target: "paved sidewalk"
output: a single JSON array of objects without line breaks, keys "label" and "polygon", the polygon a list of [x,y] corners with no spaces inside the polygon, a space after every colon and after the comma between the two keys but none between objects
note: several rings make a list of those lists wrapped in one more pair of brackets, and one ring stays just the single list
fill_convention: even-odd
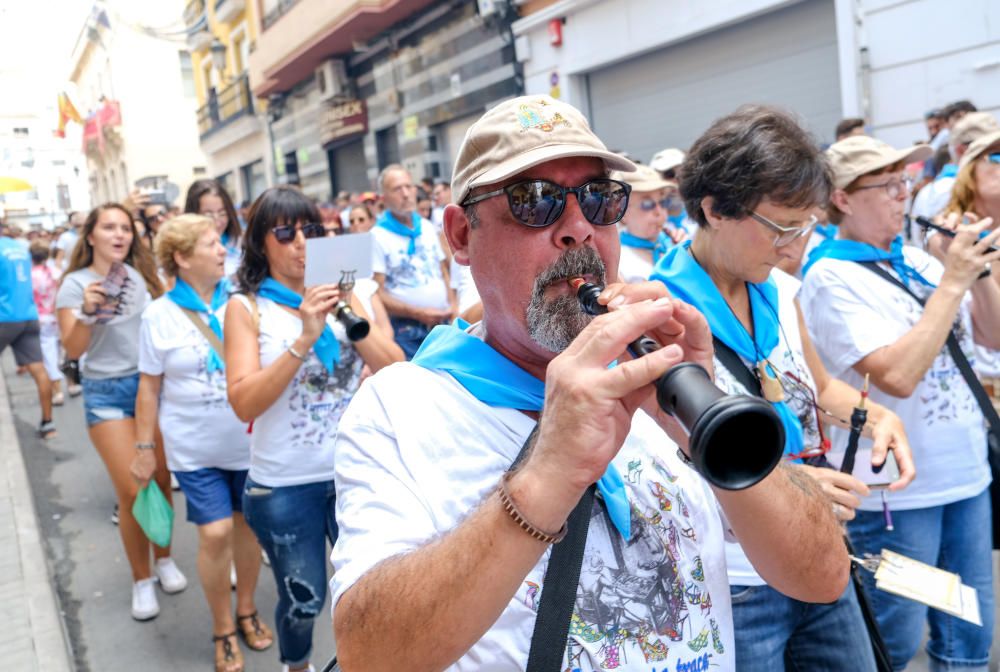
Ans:
[{"label": "paved sidewalk", "polygon": [[73,669],[68,642],[52,582],[19,441],[17,436],[4,374],[0,368],[0,657],[6,670],[35,670],[43,672],[69,672]]}]

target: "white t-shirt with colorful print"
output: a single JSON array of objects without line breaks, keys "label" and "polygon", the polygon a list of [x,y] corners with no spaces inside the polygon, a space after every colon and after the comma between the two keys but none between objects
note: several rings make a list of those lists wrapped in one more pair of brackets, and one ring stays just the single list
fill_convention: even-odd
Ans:
[{"label": "white t-shirt with colorful print", "polygon": [[[725,525],[716,499],[704,481],[678,459],[675,444],[641,411],[634,417],[630,434],[614,462],[624,478],[632,505],[631,538],[625,541],[609,522],[599,500],[595,500],[563,669],[659,672],[666,670],[735,670],[731,609],[724,554]],[[385,558],[415,550],[455,528],[495,489],[503,472],[510,467],[536,422],[514,409],[489,407],[475,398],[450,375],[402,362],[384,369],[365,382],[342,419],[336,445],[337,522],[341,532],[331,557],[336,571],[331,581],[332,605],[364,574]],[[449,671],[524,670],[550,555],[547,550],[490,630]]]},{"label": "white t-shirt with colorful print", "polygon": [[448,290],[444,280],[441,262],[445,259],[436,230],[427,220],[422,220],[421,233],[414,241],[414,251],[412,255],[408,251],[411,239],[377,225],[371,231],[373,238],[373,257],[372,272],[385,275],[384,288],[390,296],[410,305],[422,308],[447,309],[450,305]]},{"label": "white t-shirt with colorful print", "polygon": [[[985,426],[980,408],[949,353],[943,348],[910,397],[903,399],[889,395],[872,385],[870,398],[898,413],[905,426],[918,476],[905,490],[889,495],[892,509],[906,510],[945,505],[980,494],[990,483]],[[830,374],[860,389],[864,378],[851,367],[877,349],[893,344],[915,327],[924,309],[901,289],[855,262],[825,258],[815,263],[803,282],[800,301],[810,335]],[[964,354],[975,368],[976,356],[972,335],[971,294],[965,294],[954,327]],[[904,246],[905,259],[931,283],[939,284],[944,270],[940,262],[919,248]],[[848,430],[832,428],[829,435],[833,444],[830,459],[838,465],[848,437]],[[875,511],[882,509],[878,494],[865,498],[860,509]],[[934,289],[912,280],[909,287],[925,300]],[[863,438],[859,441],[858,460],[870,452],[871,440]]]}]

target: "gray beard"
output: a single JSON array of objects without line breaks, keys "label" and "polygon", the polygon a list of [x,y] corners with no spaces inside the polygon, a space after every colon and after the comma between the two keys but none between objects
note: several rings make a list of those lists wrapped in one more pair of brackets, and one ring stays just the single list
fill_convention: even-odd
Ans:
[{"label": "gray beard", "polygon": [[560,295],[546,300],[545,290],[555,282],[564,282],[573,276],[592,275],[603,285],[605,281],[605,267],[596,251],[588,246],[569,250],[536,278],[526,313],[526,322],[529,335],[539,346],[553,353],[561,353],[594,318],[584,312],[575,294]]}]

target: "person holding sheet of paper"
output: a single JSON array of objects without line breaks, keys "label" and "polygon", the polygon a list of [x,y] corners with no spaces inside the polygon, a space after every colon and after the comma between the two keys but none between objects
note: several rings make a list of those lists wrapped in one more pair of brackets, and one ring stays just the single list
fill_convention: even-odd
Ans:
[{"label": "person holding sheet of paper", "polygon": [[243,493],[243,514],[270,559],[279,595],[275,616],[281,659],[289,671],[309,669],[314,619],[321,610],[326,594],[326,540],[336,541],[333,441],[341,415],[358,387],[364,364],[375,371],[404,357],[388,335],[374,328],[365,339],[352,343],[332,313],[343,298],[360,317],[369,317],[356,297],[345,297],[337,283],[306,287],[306,240],[326,235],[315,204],[293,187],[277,187],[266,190],[251,207],[245,239],[245,254],[237,275],[240,291],[228,304],[225,321],[225,359],[229,401],[240,420],[252,422],[250,470]]}]

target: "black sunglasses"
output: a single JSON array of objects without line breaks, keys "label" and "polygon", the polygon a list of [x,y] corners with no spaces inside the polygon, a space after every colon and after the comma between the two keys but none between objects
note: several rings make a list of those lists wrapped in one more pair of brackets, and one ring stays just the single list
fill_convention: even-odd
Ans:
[{"label": "black sunglasses", "polygon": [[556,222],[564,211],[568,193],[575,194],[582,213],[589,223],[600,226],[607,226],[619,222],[627,209],[631,187],[624,182],[600,177],[576,187],[565,187],[546,180],[530,179],[517,182],[497,190],[471,197],[462,202],[463,208],[502,194],[506,194],[511,214],[517,221],[526,226],[536,228],[546,227]]},{"label": "black sunglasses", "polygon": [[[278,243],[283,244],[289,244],[295,239],[298,228],[294,225],[282,225],[270,229]],[[323,237],[326,236],[326,230],[322,224],[313,222],[309,222],[302,225],[300,230],[306,239]]]}]

